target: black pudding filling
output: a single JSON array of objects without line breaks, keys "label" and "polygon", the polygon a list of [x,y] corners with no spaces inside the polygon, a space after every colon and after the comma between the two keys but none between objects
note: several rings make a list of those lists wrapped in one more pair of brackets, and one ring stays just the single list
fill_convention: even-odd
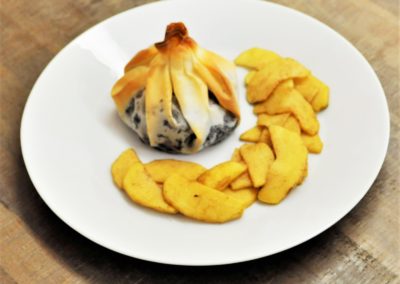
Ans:
[{"label": "black pudding filling", "polygon": [[[182,153],[185,149],[189,149],[193,147],[195,143],[196,137],[184,117],[181,111],[177,99],[173,93],[172,102],[172,114],[177,124],[177,128],[170,125],[167,119],[164,119],[160,128],[160,133],[157,134],[157,144],[154,148],[167,153]],[[141,90],[133,97],[125,110],[125,114],[130,121],[129,125],[138,136],[143,143],[149,145],[149,139],[147,133],[145,114],[144,95],[145,90]],[[219,143],[230,135],[236,127],[238,123],[237,119],[231,112],[224,110],[223,122],[211,126],[209,133],[203,144],[203,148]],[[214,94],[209,89],[208,93],[210,106],[219,104]],[[162,111],[160,104],[160,112]]]}]

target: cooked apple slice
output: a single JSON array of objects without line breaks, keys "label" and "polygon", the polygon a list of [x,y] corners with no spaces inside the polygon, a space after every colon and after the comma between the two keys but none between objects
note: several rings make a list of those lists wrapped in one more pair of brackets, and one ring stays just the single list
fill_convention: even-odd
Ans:
[{"label": "cooked apple slice", "polygon": [[323,83],[321,81],[321,85],[319,91],[315,97],[313,99],[311,103],[312,107],[313,107],[314,111],[318,112],[324,109],[328,106],[329,102],[329,87]]},{"label": "cooked apple slice", "polygon": [[311,103],[314,98],[317,94],[319,90],[319,85],[317,81],[317,78],[310,74],[310,75],[304,78],[299,78],[294,80],[296,90],[299,91],[308,102]]},{"label": "cooked apple slice", "polygon": [[240,150],[239,148],[235,148],[233,154],[232,152],[231,161],[236,162],[243,162],[243,160],[240,154]]},{"label": "cooked apple slice", "polygon": [[193,162],[177,160],[169,159],[163,160],[155,160],[144,165],[146,170],[151,177],[155,182],[162,183],[171,175],[175,173],[181,174],[186,178],[190,180],[196,180],[202,173],[206,171],[206,168],[198,164]]},{"label": "cooked apple slice", "polygon": [[302,65],[295,60],[288,58],[282,59],[277,59],[264,66],[261,70],[256,73],[250,81],[247,88],[247,100],[251,103],[255,103],[259,102],[264,101],[270,96],[275,88],[283,81],[294,78],[300,78],[308,76],[310,72]]},{"label": "cooked apple slice", "polygon": [[295,87],[304,97],[312,106],[314,111],[318,112],[322,110],[328,106],[329,100],[329,87],[313,75],[311,75],[304,78],[296,79],[295,82]]},{"label": "cooked apple slice", "polygon": [[269,146],[270,146],[271,148],[272,144],[269,131],[268,128],[264,128],[261,134],[259,141],[261,143],[265,143]]},{"label": "cooked apple slice", "polygon": [[247,86],[252,79],[256,73],[258,71],[253,71],[255,70],[248,72],[245,77],[245,83]]},{"label": "cooked apple slice", "polygon": [[279,126],[271,126],[270,129],[271,138],[276,156],[276,160],[272,164],[269,170],[266,183],[265,184],[258,194],[258,199],[263,202],[273,204],[279,203],[284,199],[291,189],[302,182],[307,173],[307,149],[304,144],[300,135],[296,133]]},{"label": "cooked apple slice", "polygon": [[120,155],[114,162],[111,167],[112,176],[115,183],[119,188],[122,188],[123,182],[123,180],[125,176],[128,171],[129,167],[135,163],[140,161],[136,153],[133,149],[129,148],[120,154]]},{"label": "cooked apple slice", "polygon": [[136,203],[146,207],[151,208],[160,212],[168,213],[172,214],[177,213],[177,210],[166,202],[163,197],[162,190],[156,182],[149,176],[145,170],[144,166],[141,163],[137,162],[131,165],[123,181],[123,187],[130,199]]},{"label": "cooked apple slice", "polygon": [[238,177],[247,170],[247,166],[245,164],[238,162],[228,161],[219,164],[206,171],[201,175],[199,177],[197,181],[205,185],[215,189],[222,190],[228,187],[230,183]]},{"label": "cooked apple slice", "polygon": [[195,181],[191,181],[179,175],[176,174],[171,176],[165,181],[163,191],[164,197],[167,201],[169,203],[181,213],[186,216],[195,219],[207,222],[216,223],[223,223],[241,217],[242,214],[245,208],[245,204],[239,200],[220,191],[209,187]]},{"label": "cooked apple slice", "polygon": [[284,113],[290,113],[296,118],[299,123],[302,130],[306,133],[310,135],[314,135],[318,133],[319,129],[319,123],[311,105],[309,104],[299,92],[289,86],[291,80],[281,84],[266,101],[255,106],[254,110],[263,111],[270,115]]},{"label": "cooked apple slice", "polygon": [[240,140],[248,142],[258,142],[260,138],[262,131],[263,128],[259,126],[256,126],[246,131],[240,135]]},{"label": "cooked apple slice", "polygon": [[284,126],[283,127],[296,133],[299,134],[301,133],[301,128],[297,119],[292,115],[291,114],[282,126]]},{"label": "cooked apple slice", "polygon": [[267,50],[260,48],[251,48],[241,53],[235,60],[235,64],[246,68],[253,69],[260,69],[267,64],[272,61],[281,58],[279,55],[272,51]]},{"label": "cooked apple slice", "polygon": [[274,155],[272,151],[267,144],[263,143],[258,143],[256,144],[245,144],[240,148],[240,152],[243,159],[246,163],[248,168],[248,171],[254,187],[260,187],[265,184],[268,171],[274,159]]},{"label": "cooked apple slice", "polygon": [[[246,188],[252,187],[252,182],[249,175],[248,170],[241,174],[241,175],[231,182],[230,187],[232,190],[236,190]],[[240,153],[240,149],[236,148],[233,153],[231,159],[231,161],[238,162],[244,164],[246,164],[245,163],[242,158]]]},{"label": "cooked apple slice", "polygon": [[323,143],[319,135],[317,134],[318,135],[311,136],[306,134],[302,134],[301,137],[309,153],[313,153],[317,154],[321,152],[323,148]]},{"label": "cooked apple slice", "polygon": [[283,126],[290,116],[290,114],[289,113],[286,113],[282,114],[273,115],[263,114],[259,114],[258,116],[257,125],[262,126],[268,127],[272,125],[274,125]]},{"label": "cooked apple slice", "polygon": [[257,197],[258,189],[251,187],[247,187],[249,188],[244,188],[236,190],[235,190],[228,188],[223,191],[223,193],[224,193],[242,202],[243,202],[244,206],[248,207],[252,204],[257,200]]}]

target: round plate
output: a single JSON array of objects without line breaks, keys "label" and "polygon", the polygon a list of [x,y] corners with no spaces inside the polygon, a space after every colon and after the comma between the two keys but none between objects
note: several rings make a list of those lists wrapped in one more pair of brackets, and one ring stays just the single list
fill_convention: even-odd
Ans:
[{"label": "round plate", "polygon": [[[295,246],[315,236],[334,224],[353,208],[367,192],[377,175],[385,157],[389,134],[389,120],[386,100],[380,83],[371,67],[359,52],[341,36],[325,25],[299,12],[274,4],[255,1],[183,1],[163,1],[126,11],[95,26],[72,41],[50,62],[37,81],[26,104],[21,127],[21,142],[24,159],[30,176],[39,194],[52,210],[72,228],[98,244],[125,255],[156,262],[185,265],[213,265],[239,262],[267,256]],[[195,161],[207,166],[228,160],[234,148],[240,145],[239,134],[253,126],[256,120],[245,98],[243,84],[244,70],[238,70],[240,86],[239,93],[243,120],[234,134],[220,144],[190,156],[164,154],[141,144],[136,137],[119,119],[110,94],[114,82],[121,76],[125,63],[137,52],[162,39],[167,23],[183,21],[193,38],[203,47],[233,60],[241,51],[257,46],[276,51],[283,56],[292,57],[301,62],[331,88],[331,99],[329,108],[318,115],[321,125],[320,134],[325,144],[322,154],[309,156],[309,175],[304,184],[295,189],[279,206],[273,206],[257,203],[249,208],[241,219],[224,224],[205,224],[182,217],[160,214],[133,204],[116,188],[111,179],[110,165],[125,148],[134,147],[144,162],[155,159],[172,158]]]}]

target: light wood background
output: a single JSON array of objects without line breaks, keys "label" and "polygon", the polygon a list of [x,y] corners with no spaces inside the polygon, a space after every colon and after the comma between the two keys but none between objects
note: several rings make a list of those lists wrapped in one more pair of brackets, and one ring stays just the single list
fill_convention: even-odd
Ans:
[{"label": "light wood background", "polygon": [[75,232],[54,215],[37,194],[24,167],[19,141],[19,130],[22,111],[31,88],[41,71],[57,52],[76,36],[103,19],[130,8],[150,2],[145,0],[70,0],[66,1],[46,0],[35,1],[23,0],[0,0],[0,140],[0,283],[159,283],[247,283],[400,283],[400,273],[399,176],[400,101],[399,89],[399,2],[395,0],[338,0],[334,1],[280,0],[274,1],[304,12],[324,22],[342,34],[358,48],[373,66],[383,85],[391,113],[391,136],[388,154],[382,169],[372,188],[354,210],[334,226],[315,238],[297,247],[273,256],[240,264],[216,267],[178,267],[151,263],[123,256],[96,245]]}]

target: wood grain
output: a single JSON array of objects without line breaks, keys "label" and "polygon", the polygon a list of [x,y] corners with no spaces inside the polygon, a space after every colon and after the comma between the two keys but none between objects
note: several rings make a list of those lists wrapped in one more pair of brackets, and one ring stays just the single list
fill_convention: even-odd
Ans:
[{"label": "wood grain", "polygon": [[94,24],[114,14],[151,1],[141,0],[100,0],[54,1],[50,0],[32,1],[23,0],[11,1],[0,0],[0,234],[0,283],[187,283],[266,283],[400,283],[400,199],[400,156],[399,37],[399,2],[387,0],[377,1],[367,0],[329,1],[285,0],[273,1],[306,13],[329,25],[343,35],[359,49],[371,64],[380,78],[388,100],[391,116],[391,136],[388,154],[380,174],[369,192],[356,208],[334,226],[315,238],[290,250],[266,258],[239,264],[216,267],[184,267],[156,264],[123,256],[96,245],[72,230],[53,214],[37,194],[24,167],[19,142],[19,126],[24,105],[31,88],[43,68],[60,49],[76,36]]}]

